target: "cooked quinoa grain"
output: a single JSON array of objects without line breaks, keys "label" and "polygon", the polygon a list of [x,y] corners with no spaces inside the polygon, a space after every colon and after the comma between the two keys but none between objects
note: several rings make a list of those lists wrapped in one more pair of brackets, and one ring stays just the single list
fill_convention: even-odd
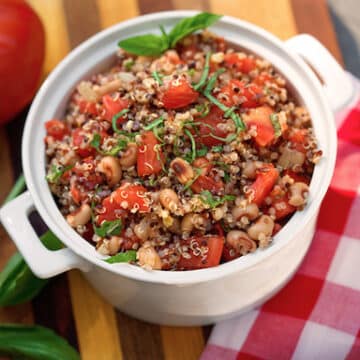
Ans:
[{"label": "cooked quinoa grain", "polygon": [[294,212],[305,208],[309,193],[309,185],[314,167],[323,154],[317,147],[308,111],[289,93],[286,80],[266,61],[245,52],[238,52],[227,45],[223,39],[205,31],[199,34],[188,36],[158,58],[131,55],[119,49],[116,61],[111,68],[79,83],[71,97],[63,119],[52,119],[46,123],[47,180],[59,207],[70,226],[95,247],[100,254],[113,256],[119,253],[138,252],[131,261],[145,269],[186,270],[215,266],[269,245],[275,233],[281,229]]}]

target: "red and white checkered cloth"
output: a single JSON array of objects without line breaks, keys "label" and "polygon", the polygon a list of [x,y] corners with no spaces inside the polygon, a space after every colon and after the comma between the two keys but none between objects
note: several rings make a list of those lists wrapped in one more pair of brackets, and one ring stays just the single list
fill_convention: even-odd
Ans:
[{"label": "red and white checkered cloth", "polygon": [[338,152],[335,172],[329,189],[323,202],[318,221],[316,233],[308,253],[297,273],[284,289],[260,308],[233,319],[221,322],[214,327],[208,343],[200,360],[261,359],[298,359],[303,360],[360,359],[360,83],[354,80],[358,95],[347,108],[340,111],[336,116],[338,135]]}]

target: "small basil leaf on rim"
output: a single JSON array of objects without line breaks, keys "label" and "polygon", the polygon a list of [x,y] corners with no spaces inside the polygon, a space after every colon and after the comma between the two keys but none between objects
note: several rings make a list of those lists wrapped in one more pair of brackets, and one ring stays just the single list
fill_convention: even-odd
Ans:
[{"label": "small basil leaf on rim", "polygon": [[168,48],[168,44],[167,39],[162,36],[151,34],[141,35],[125,39],[118,42],[119,47],[123,48],[126,51],[130,53],[142,56],[157,56],[162,54]]},{"label": "small basil leaf on rim", "polygon": [[120,263],[136,261],[136,251],[134,250],[127,250],[129,251],[119,253],[115,255],[104,260],[106,262],[112,264],[116,263]]},{"label": "small basil leaf on rim", "polygon": [[207,12],[203,12],[192,17],[185,18],[178,22],[173,28],[168,35],[170,42],[170,47],[174,47],[178,41],[187,36],[198,30],[204,29],[212,25],[220,19],[223,16],[221,15],[212,14]]}]

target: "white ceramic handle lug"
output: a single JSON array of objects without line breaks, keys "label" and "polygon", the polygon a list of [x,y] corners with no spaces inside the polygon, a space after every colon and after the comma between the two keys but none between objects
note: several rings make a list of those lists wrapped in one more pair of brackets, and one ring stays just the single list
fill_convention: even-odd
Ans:
[{"label": "white ceramic handle lug", "polygon": [[25,193],[3,206],[0,210],[0,218],[2,223],[27,263],[35,275],[41,278],[48,278],[77,267],[83,271],[88,271],[91,266],[90,264],[75,254],[74,252],[67,248],[55,251],[48,250],[41,242],[29,221],[28,216],[34,209],[33,201],[29,192]]},{"label": "white ceramic handle lug", "polygon": [[326,48],[314,37],[306,34],[300,34],[286,41],[285,43],[288,48],[299,55],[308,62],[320,76],[324,83],[323,85],[327,97],[331,107],[334,111],[341,109],[354,97],[354,87],[350,78]]}]

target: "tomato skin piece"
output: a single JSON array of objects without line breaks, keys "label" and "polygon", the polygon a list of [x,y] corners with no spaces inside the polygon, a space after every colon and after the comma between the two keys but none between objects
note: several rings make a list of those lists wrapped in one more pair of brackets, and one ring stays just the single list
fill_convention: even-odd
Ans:
[{"label": "tomato skin piece", "polygon": [[297,173],[289,169],[287,169],[284,171],[284,175],[287,175],[292,178],[295,182],[302,182],[308,185],[310,184],[310,181],[311,179],[303,174],[299,173]]},{"label": "tomato skin piece", "polygon": [[218,127],[219,124],[224,123],[223,116],[223,112],[216,106],[212,106],[210,109],[209,114],[202,118],[197,118],[196,121],[200,123],[199,128],[199,135],[194,134],[197,138],[197,142],[209,147],[224,144],[224,141],[215,138],[209,135],[211,134],[225,139],[228,134],[222,129]]},{"label": "tomato skin piece", "polygon": [[296,150],[305,154],[307,150],[306,150],[304,146],[308,132],[306,129],[293,129],[289,135],[288,134],[287,138],[292,144],[292,148]]},{"label": "tomato skin piece", "polygon": [[[129,101],[125,99],[117,98],[119,99],[115,100],[108,94],[107,94],[102,97],[102,101],[105,112],[103,116],[106,121],[112,122],[112,117],[121,111],[129,107]],[[121,124],[125,121],[125,117],[122,117],[117,119],[117,124]]]},{"label": "tomato skin piece", "polygon": [[254,109],[249,110],[247,114],[243,116],[243,120],[247,127],[255,126],[257,130],[257,134],[254,139],[257,145],[264,147],[270,144],[275,138],[275,132],[272,123],[270,119],[270,115],[275,111],[268,106],[262,106]]},{"label": "tomato skin piece", "polygon": [[137,171],[138,175],[142,177],[153,174],[158,174],[162,169],[165,160],[163,152],[159,146],[159,142],[152,131],[148,131],[143,133],[141,137],[141,143],[138,148],[137,161]]},{"label": "tomato skin piece", "polygon": [[256,174],[256,178],[252,185],[249,187],[249,191],[247,193],[248,196],[251,196],[251,202],[259,206],[263,203],[264,199],[266,198],[273,188],[277,180],[279,175],[278,170],[274,168],[273,164],[263,164],[262,168],[258,169]]},{"label": "tomato skin piece", "polygon": [[245,57],[240,58],[238,54],[236,53],[230,53],[225,55],[224,60],[225,64],[229,67],[234,67],[239,71],[243,73],[248,74],[248,73],[256,68],[256,60],[247,56]]},{"label": "tomato skin piece", "polygon": [[38,16],[25,1],[3,0],[0,3],[0,32],[1,36],[0,49],[1,56],[0,69],[0,77],[2,84],[0,91],[1,106],[0,107],[0,124],[7,122],[23,109],[31,100],[36,91],[42,75],[42,68],[45,52],[45,35],[43,26]]},{"label": "tomato skin piece", "polygon": [[181,79],[172,80],[167,86],[162,94],[160,95],[160,99],[163,103],[166,109],[178,109],[189,105],[197,100],[199,96],[199,93],[193,89],[187,80],[183,78],[179,78]]},{"label": "tomato skin piece", "polygon": [[63,121],[55,119],[51,119],[53,120],[50,120],[45,123],[45,127],[47,134],[57,140],[61,140],[65,137],[63,136],[70,134],[70,132],[66,125]]},{"label": "tomato skin piece", "polygon": [[[125,183],[114,191],[111,195],[114,201],[123,208],[129,211],[136,206],[140,213],[146,213],[150,211],[149,202],[145,195],[147,189],[140,185],[129,183]],[[123,203],[127,203],[126,207]]]},{"label": "tomato skin piece", "polygon": [[293,213],[297,210],[296,207],[293,206],[289,204],[289,200],[287,196],[285,196],[277,199],[273,199],[271,206],[275,209],[275,214],[276,220],[279,220]]},{"label": "tomato skin piece", "polygon": [[177,265],[177,269],[190,270],[205,268],[216,266],[220,263],[221,256],[225,240],[224,236],[210,235],[203,235],[205,236],[194,237],[190,238],[184,242],[184,245],[190,246],[191,241],[195,241],[199,247],[204,246],[208,247],[208,252],[205,259],[203,261],[201,256],[195,256],[190,249],[189,252],[191,258],[187,259],[181,256]]},{"label": "tomato skin piece", "polygon": [[[225,262],[227,262],[235,259],[241,256],[241,254],[237,251],[227,244],[225,243],[224,247],[223,248],[221,259]],[[230,253],[231,250],[234,253]]]}]

